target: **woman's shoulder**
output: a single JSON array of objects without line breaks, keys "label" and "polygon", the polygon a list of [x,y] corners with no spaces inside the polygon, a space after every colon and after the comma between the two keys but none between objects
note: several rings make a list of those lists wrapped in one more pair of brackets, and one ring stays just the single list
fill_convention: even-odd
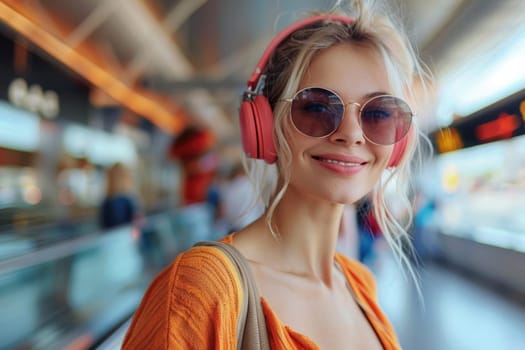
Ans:
[{"label": "woman's shoulder", "polygon": [[235,268],[227,256],[219,250],[210,246],[195,246],[190,249],[180,254],[179,255],[173,264],[168,267],[171,271],[171,277],[176,278],[182,273],[189,272],[199,278],[197,278],[194,282],[206,283],[208,279],[232,279],[235,275]]},{"label": "woman's shoulder", "polygon": [[346,275],[352,278],[352,284],[359,288],[361,292],[370,295],[370,294],[375,295],[376,291],[376,284],[375,279],[372,273],[367,266],[356,260],[350,258],[342,254],[336,254],[336,259],[343,269]]},{"label": "woman's shoulder", "polygon": [[[234,266],[229,259],[220,251],[212,247],[198,246],[179,254],[175,261],[162,271],[149,286],[135,314],[124,344],[128,348],[136,348],[146,344],[172,348],[184,347],[190,344],[198,344],[206,349],[214,341],[213,334],[219,329],[224,329],[235,334],[235,327],[242,300],[242,288]],[[160,341],[168,341],[169,345],[156,343]]]},{"label": "woman's shoulder", "polygon": [[213,247],[207,246],[196,246],[180,254],[174,262],[162,273],[156,278],[166,279],[169,286],[169,297],[177,299],[185,299],[180,301],[188,302],[188,299],[198,299],[199,303],[213,304],[227,300],[237,305],[237,301],[242,296],[240,292],[242,288],[241,283],[238,277],[235,267],[229,258],[221,251]]}]

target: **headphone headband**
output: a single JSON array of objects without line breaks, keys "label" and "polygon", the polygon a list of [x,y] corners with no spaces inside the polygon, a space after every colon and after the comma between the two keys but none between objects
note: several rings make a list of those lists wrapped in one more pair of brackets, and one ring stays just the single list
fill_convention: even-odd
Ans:
[{"label": "headphone headband", "polygon": [[296,31],[311,24],[327,20],[331,20],[347,24],[351,24],[355,21],[353,18],[340,15],[331,14],[329,15],[319,15],[306,18],[295,23],[286,28],[275,37],[266,48],[255,69],[248,81],[248,90],[255,91],[262,73],[272,54],[279,44],[291,34]]}]

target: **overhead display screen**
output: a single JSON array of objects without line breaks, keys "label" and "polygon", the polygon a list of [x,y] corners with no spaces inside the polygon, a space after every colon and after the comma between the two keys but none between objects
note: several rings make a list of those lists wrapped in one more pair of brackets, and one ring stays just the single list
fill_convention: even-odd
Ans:
[{"label": "overhead display screen", "polygon": [[508,139],[525,134],[525,89],[496,103],[467,117],[459,119],[447,127],[436,131],[429,135],[434,145],[436,152],[443,153],[454,151],[460,149],[497,141]]}]

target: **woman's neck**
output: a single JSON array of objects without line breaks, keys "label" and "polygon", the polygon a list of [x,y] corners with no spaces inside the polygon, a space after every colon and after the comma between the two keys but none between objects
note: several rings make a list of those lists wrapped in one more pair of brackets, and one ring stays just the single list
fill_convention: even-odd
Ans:
[{"label": "woman's neck", "polygon": [[[316,280],[330,286],[333,278],[334,256],[343,208],[343,205],[323,202],[303,200],[298,200],[292,196],[285,195],[274,212],[272,218],[272,223],[277,237],[273,236],[263,216],[255,225],[261,242],[258,243],[259,251],[254,260],[276,270]],[[265,234],[260,235],[261,230]]]}]

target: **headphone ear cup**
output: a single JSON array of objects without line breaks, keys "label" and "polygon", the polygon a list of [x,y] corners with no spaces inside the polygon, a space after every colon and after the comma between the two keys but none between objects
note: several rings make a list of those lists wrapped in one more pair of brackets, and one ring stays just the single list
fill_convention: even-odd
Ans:
[{"label": "headphone ear cup", "polygon": [[256,132],[256,127],[254,119],[254,110],[253,102],[249,101],[244,101],[241,103],[239,115],[240,119],[240,127],[241,139],[244,151],[247,157],[252,158],[258,158],[259,153],[258,148]]},{"label": "headphone ear cup", "polygon": [[273,140],[273,114],[270,105],[265,96],[259,95],[252,101],[243,101],[240,108],[240,121],[241,137],[244,150],[248,158],[263,159],[269,164],[274,163],[277,158],[275,150],[275,146]]},{"label": "headphone ear cup", "polygon": [[406,151],[409,141],[411,141],[414,136],[414,128],[412,125],[409,130],[405,136],[401,140],[394,144],[394,147],[388,163],[387,167],[394,167],[398,166]]}]

